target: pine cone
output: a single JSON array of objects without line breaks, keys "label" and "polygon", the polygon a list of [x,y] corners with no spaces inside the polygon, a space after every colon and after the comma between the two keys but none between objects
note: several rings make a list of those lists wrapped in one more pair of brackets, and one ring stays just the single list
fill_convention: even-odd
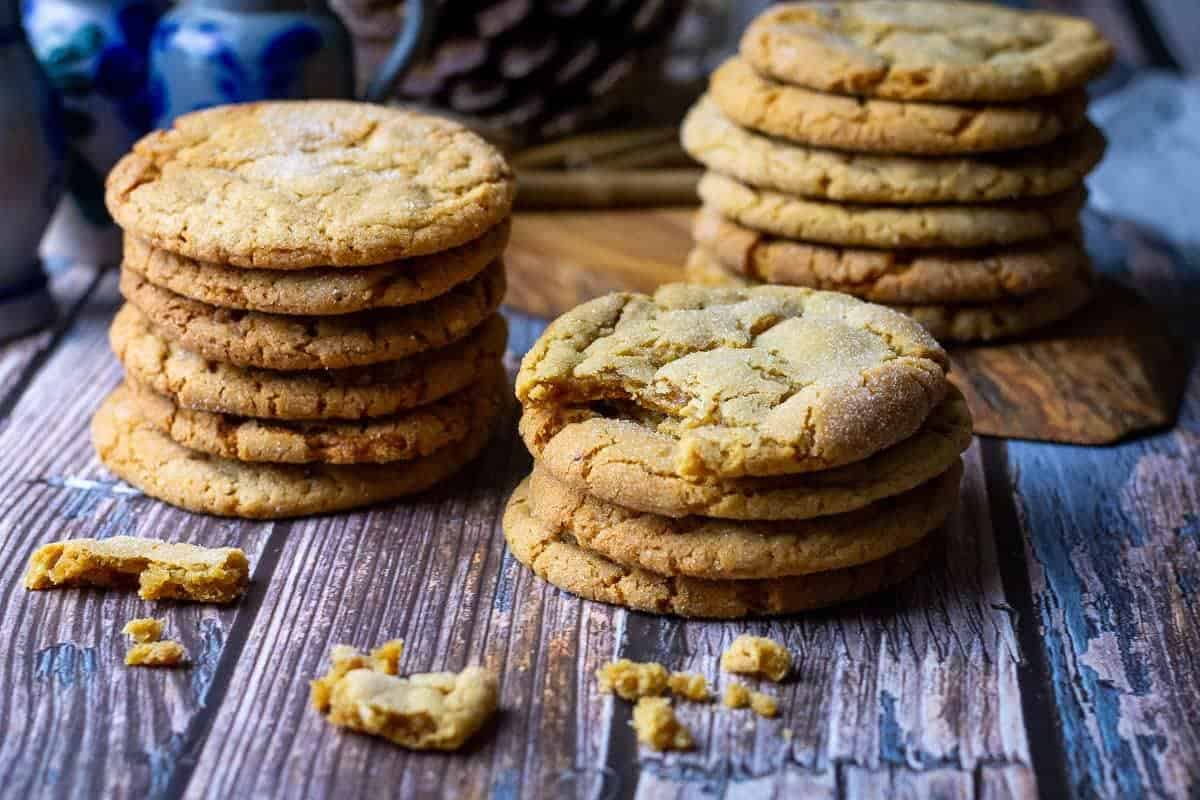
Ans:
[{"label": "pine cone", "polygon": [[[473,119],[480,127],[508,144],[523,144],[567,134],[597,120],[625,100],[625,91],[641,77],[658,77],[665,46],[687,0],[493,0],[468,4],[441,0],[428,57],[411,70],[394,94],[397,100],[428,105]],[[403,23],[403,0],[331,0],[356,38],[361,77],[372,76]]]}]

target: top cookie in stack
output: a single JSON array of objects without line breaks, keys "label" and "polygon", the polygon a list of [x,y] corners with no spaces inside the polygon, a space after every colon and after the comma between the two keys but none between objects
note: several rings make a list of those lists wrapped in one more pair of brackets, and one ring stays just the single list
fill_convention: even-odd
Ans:
[{"label": "top cookie in stack", "polygon": [[551,583],[585,597],[652,612],[727,618],[796,612],[857,598],[905,579],[937,546],[932,533],[951,512],[957,500],[961,452],[971,441],[971,421],[962,396],[947,382],[947,355],[920,325],[899,313],[841,294],[778,286],[726,290],[679,284],[662,287],[654,295],[614,294],[585,303],[554,321],[524,358],[515,387],[523,409],[519,431],[536,461],[532,475],[512,495],[504,519],[505,536],[515,557]]},{"label": "top cookie in stack", "polygon": [[107,205],[126,235],[120,286],[126,301],[112,325],[110,339],[127,372],[126,380],[93,419],[93,439],[102,461],[119,476],[154,496],[195,511],[253,518],[282,517],[344,509],[423,490],[452,473],[480,451],[507,392],[502,365],[506,327],[496,312],[505,291],[503,259],[515,182],[501,154],[457,124],[411,112],[348,102],[263,102],[217,108],[180,117],[171,130],[148,134],[115,167],[107,183]]},{"label": "top cookie in stack", "polygon": [[708,92],[684,121],[684,147],[710,169],[699,185],[704,206],[694,230],[697,245],[688,262],[689,280],[718,286],[771,282],[843,291],[894,307],[919,319],[938,339],[985,340],[1025,333],[1066,316],[1087,301],[1090,267],[1078,233],[1078,215],[1085,198],[1082,180],[1104,154],[1104,136],[1086,120],[1085,83],[1110,65],[1113,49],[1090,23],[1076,18],[958,2],[864,0],[776,5],[752,23],[742,39],[741,52],[713,73]]}]

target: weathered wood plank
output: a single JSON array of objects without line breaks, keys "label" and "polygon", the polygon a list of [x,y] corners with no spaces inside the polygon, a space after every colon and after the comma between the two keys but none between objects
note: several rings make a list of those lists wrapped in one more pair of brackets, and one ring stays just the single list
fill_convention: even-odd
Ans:
[{"label": "weathered wood plank", "polygon": [[80,302],[96,284],[97,272],[95,266],[78,264],[60,271],[51,278],[50,289],[58,307],[60,318],[57,324],[45,330],[7,341],[0,341],[0,422],[18,398],[29,378],[57,341],[61,331],[67,327],[79,309]]},{"label": "weathered wood plank", "polygon": [[[903,786],[915,797],[942,786],[965,787],[973,797],[976,770],[986,767],[1012,768],[1026,787],[1034,786],[1018,683],[1019,655],[995,553],[979,455],[974,448],[968,454],[962,506],[949,524],[945,554],[905,587],[854,606],[782,621],[738,623],[676,621],[630,613],[618,653],[626,658],[663,660],[671,667],[704,672],[722,692],[729,679],[717,669],[720,653],[738,633],[749,631],[781,639],[798,656],[795,680],[767,690],[781,697],[781,718],[770,721],[702,705],[680,704],[680,716],[691,725],[698,743],[696,752],[663,756],[642,752],[638,795],[656,796],[660,793],[729,792],[752,781],[758,790],[782,797],[799,774],[828,787],[840,770],[863,778],[864,787]],[[632,748],[632,733],[615,728],[612,735]],[[858,796],[838,779],[838,796]],[[792,731],[790,743],[781,732],[786,728]]]},{"label": "weathered wood plank", "polygon": [[[1200,689],[1200,668],[1194,655],[1200,649],[1198,527],[1200,516],[1200,436],[1200,374],[1193,372],[1178,426],[1169,432],[1110,448],[1055,448],[1029,443],[1008,444],[1008,463],[1015,485],[1015,502],[1027,539],[1027,561],[1044,648],[1071,791],[1082,796],[1125,797],[1161,796],[1190,797],[1200,792],[1200,726],[1193,708]],[[1200,339],[1193,301],[1200,289],[1200,275],[1177,255],[1120,224],[1108,244],[1108,269],[1133,280],[1182,336],[1195,345]]]},{"label": "weathered wood plank", "polygon": [[[4,794],[56,797],[139,796],[165,788],[187,742],[189,726],[203,706],[225,663],[221,660],[240,614],[252,614],[266,577],[258,571],[251,596],[232,609],[147,603],[133,593],[72,590],[31,593],[22,588],[24,566],[33,550],[42,542],[74,536],[145,535],[212,545],[239,544],[256,564],[275,527],[271,525],[239,525],[183,513],[150,501],[108,480],[94,458],[87,430],[90,413],[119,378],[119,368],[107,348],[105,330],[115,304],[115,281],[109,276],[81,312],[52,357],[25,388],[0,432],[0,561],[10,566],[0,576],[0,627],[6,642],[0,666],[0,771],[5,778]],[[122,664],[126,645],[119,629],[127,619],[148,614],[166,616],[169,632],[180,637],[194,660],[191,669],[168,671],[126,669]]]}]

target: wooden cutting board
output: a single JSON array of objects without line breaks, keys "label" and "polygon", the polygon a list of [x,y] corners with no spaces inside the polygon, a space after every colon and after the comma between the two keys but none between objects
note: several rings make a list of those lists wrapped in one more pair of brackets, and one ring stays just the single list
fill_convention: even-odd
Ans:
[{"label": "wooden cutting board", "polygon": [[[1038,338],[990,345],[951,348],[952,378],[965,393],[975,418],[976,434],[1091,445],[1113,443],[1135,432],[1167,426],[1174,421],[1188,368],[1183,349],[1168,335],[1153,308],[1133,292],[1106,281],[1101,284],[1095,302],[1071,320],[1042,333]],[[660,284],[684,279],[682,265],[692,243],[690,231],[693,208],[594,211],[524,212],[517,215],[506,259],[509,273],[508,305],[535,316],[552,318],[588,299],[616,290],[651,291]]]}]

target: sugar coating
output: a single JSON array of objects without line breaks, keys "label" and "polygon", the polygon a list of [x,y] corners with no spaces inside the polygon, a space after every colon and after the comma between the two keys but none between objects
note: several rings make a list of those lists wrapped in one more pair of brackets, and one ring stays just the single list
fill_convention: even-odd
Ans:
[{"label": "sugar coating", "polygon": [[812,471],[860,460],[913,434],[946,392],[946,354],[922,328],[899,314],[841,295],[787,287],[714,289],[679,284],[662,287],[654,295],[612,294],[579,306],[553,322],[523,360],[516,382],[517,396],[526,407],[562,409],[565,422],[597,418],[643,425],[677,441],[674,466],[679,475],[736,477]]},{"label": "sugar coating", "polygon": [[661,695],[668,689],[668,672],[664,666],[653,662],[645,663],[635,662],[625,658],[605,664],[596,670],[596,675],[601,692],[614,693],[626,700],[635,700],[641,697]]},{"label": "sugar coating", "polygon": [[764,677],[776,682],[783,680],[791,669],[791,655],[783,645],[769,638],[743,634],[738,636],[724,652],[721,659],[721,670],[731,673]]},{"label": "sugar coating", "polygon": [[1077,88],[1102,72],[1113,61],[1114,49],[1091,22],[1081,18],[978,4],[921,0],[899,4],[878,0],[858,2],[780,3],[760,16],[748,28],[740,45],[742,56],[762,72],[779,80],[827,92],[884,97],[902,100],[1017,102]]},{"label": "sugar coating", "polygon": [[516,183],[502,155],[482,139],[456,123],[409,111],[367,104],[324,101],[270,102],[224,106],[181,116],[170,129],[147,134],[112,170],[106,184],[106,205],[121,227],[163,249],[196,259],[246,267],[289,268],[375,264],[441,251],[470,241],[509,215]]},{"label": "sugar coating", "polygon": [[635,731],[638,741],[658,751],[679,750],[690,750],[693,746],[693,739],[690,731],[676,717],[668,699],[663,697],[641,697],[634,707],[631,724]]}]

